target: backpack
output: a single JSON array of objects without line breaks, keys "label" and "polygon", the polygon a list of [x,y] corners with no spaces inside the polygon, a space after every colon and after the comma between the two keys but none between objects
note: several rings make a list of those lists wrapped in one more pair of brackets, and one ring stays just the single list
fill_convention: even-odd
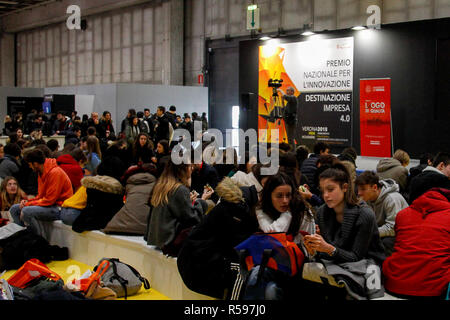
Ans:
[{"label": "backpack", "polygon": [[150,289],[150,285],[149,281],[145,278],[141,276],[139,272],[131,266],[127,264],[122,262],[115,258],[102,258],[95,267],[94,270],[95,271],[102,261],[106,260],[110,262],[110,265],[101,277],[101,281],[103,282],[104,286],[110,288],[116,293],[118,298],[131,296],[137,294],[143,283],[145,289]]},{"label": "backpack", "polygon": [[240,261],[240,277],[236,280],[240,282],[238,286],[243,288],[243,292],[236,292],[242,289],[236,289],[236,282],[233,291],[233,295],[232,299],[255,300],[277,300],[283,298],[283,289],[284,285],[290,278],[298,273],[303,263],[305,256],[298,246],[284,233],[258,233],[251,236],[236,247]]},{"label": "backpack", "polygon": [[290,276],[296,275],[299,271],[303,263],[305,256],[298,246],[292,241],[292,238],[287,236],[286,233],[256,233],[235,247],[238,252],[239,256],[244,256],[247,271],[251,270],[255,265],[260,265],[263,259],[263,252],[268,249],[270,254],[268,258],[267,265],[271,269],[280,271]]}]

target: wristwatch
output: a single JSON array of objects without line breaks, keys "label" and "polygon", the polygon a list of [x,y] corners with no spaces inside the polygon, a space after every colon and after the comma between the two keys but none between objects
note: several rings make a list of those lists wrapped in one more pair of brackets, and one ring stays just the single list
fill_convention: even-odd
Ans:
[{"label": "wristwatch", "polygon": [[329,253],[328,252],[329,256],[334,257],[337,251],[337,249],[338,248],[334,247],[333,251]]}]

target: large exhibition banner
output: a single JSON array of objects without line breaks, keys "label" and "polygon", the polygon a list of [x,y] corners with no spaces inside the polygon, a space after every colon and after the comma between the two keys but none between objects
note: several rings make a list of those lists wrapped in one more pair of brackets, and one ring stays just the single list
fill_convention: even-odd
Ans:
[{"label": "large exhibition banner", "polygon": [[384,79],[364,79],[360,80],[360,143],[362,156],[385,157],[392,157],[391,132],[391,91],[391,79],[386,78]]},{"label": "large exhibition banner", "polygon": [[270,43],[259,48],[259,129],[280,129],[280,137],[273,137],[263,134],[259,134],[259,142],[287,142],[287,137],[284,121],[280,115],[285,106],[281,105],[281,113],[277,108],[279,104],[274,96],[273,88],[268,85],[269,79],[283,80],[281,89],[285,92],[287,87],[293,87],[298,100],[296,140],[298,145],[303,144],[311,147],[318,141],[324,141],[332,145],[348,146],[352,144],[352,112],[353,78],[353,63],[354,41],[353,37],[333,39],[316,39],[296,43],[280,44]]}]

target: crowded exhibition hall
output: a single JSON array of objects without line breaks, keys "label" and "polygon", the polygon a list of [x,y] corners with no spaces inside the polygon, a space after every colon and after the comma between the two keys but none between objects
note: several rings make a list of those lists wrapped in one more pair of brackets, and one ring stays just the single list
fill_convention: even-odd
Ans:
[{"label": "crowded exhibition hall", "polygon": [[72,301],[115,300],[114,306],[137,300],[154,303],[175,319],[201,316],[207,318],[243,316],[273,319],[289,308],[303,308],[324,305],[365,300],[440,303],[450,297],[450,1],[346,0],[123,0],[0,1],[0,300],[12,301],[7,305],[17,310],[17,301],[37,301],[52,308],[59,301],[73,311]]}]

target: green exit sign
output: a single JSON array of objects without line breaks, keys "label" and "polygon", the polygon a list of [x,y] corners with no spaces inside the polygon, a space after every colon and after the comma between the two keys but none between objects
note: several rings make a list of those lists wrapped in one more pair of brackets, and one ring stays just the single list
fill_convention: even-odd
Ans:
[{"label": "green exit sign", "polygon": [[260,18],[259,9],[257,6],[258,5],[250,5],[246,8],[248,8],[247,15],[247,30],[254,30],[259,29],[260,22]]}]

